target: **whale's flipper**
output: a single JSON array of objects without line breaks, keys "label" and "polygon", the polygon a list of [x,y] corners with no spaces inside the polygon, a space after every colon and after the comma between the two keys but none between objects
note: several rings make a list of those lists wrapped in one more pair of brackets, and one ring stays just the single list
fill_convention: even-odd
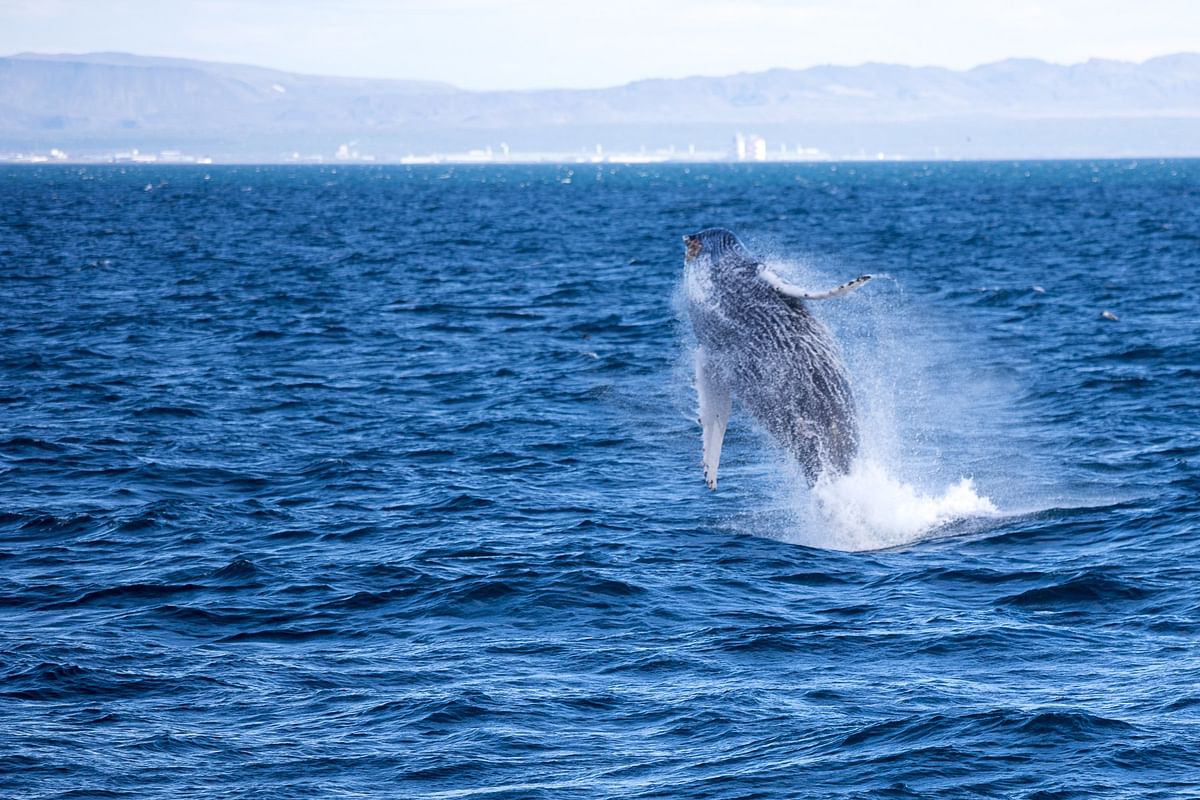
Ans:
[{"label": "whale's flipper", "polygon": [[872,275],[864,275],[856,278],[833,289],[823,292],[808,292],[787,282],[776,273],[765,266],[759,271],[759,277],[781,294],[786,296],[804,300],[819,300],[837,297],[853,291],[872,279]]},{"label": "whale's flipper", "polygon": [[695,357],[695,383],[698,396],[700,421],[702,426],[703,458],[702,463],[706,482],[710,490],[716,490],[718,469],[723,441],[731,409],[731,395],[728,389],[720,380],[702,348],[698,348]]}]

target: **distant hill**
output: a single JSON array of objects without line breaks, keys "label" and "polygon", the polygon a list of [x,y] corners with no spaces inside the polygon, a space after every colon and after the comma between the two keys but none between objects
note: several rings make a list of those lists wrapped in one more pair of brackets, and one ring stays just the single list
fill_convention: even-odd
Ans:
[{"label": "distant hill", "polygon": [[965,146],[978,138],[1011,148],[1027,138],[1042,150],[1061,133],[1065,155],[1075,154],[1094,121],[1102,150],[1137,152],[1137,139],[1167,137],[1143,149],[1168,154],[1200,154],[1200,54],[1178,54],[1136,63],[1101,60],[1066,66],[1031,60],[1007,60],[963,71],[881,64],[782,69],[720,77],[646,80],[607,89],[473,92],[438,83],[309,76],[250,66],[121,54],[49,55],[26,53],[0,59],[0,144],[40,146],[57,141],[70,144],[205,143],[250,155],[310,147],[330,148],[335,140],[355,139],[403,150],[512,141],[538,147],[577,148],[608,138],[615,146],[683,144],[684,137],[707,146],[725,142],[735,130],[760,130],[774,138],[823,145],[850,141],[866,151],[934,148],[946,155],[988,156],[988,152]]},{"label": "distant hill", "polygon": [[457,93],[453,87],[434,83],[315,77],[241,65],[107,53],[79,55],[44,55],[27,53],[0,59],[0,129],[47,129],[77,131],[146,130],[251,130],[265,132],[307,128],[388,124],[422,106],[421,98]]}]

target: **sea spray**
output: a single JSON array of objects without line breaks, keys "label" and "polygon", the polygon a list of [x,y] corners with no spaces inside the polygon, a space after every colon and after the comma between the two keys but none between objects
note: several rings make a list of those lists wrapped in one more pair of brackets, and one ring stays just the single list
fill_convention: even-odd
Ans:
[{"label": "sea spray", "polygon": [[997,514],[999,510],[988,497],[978,494],[971,478],[962,478],[939,493],[927,493],[910,484],[894,477],[879,463],[869,459],[862,459],[856,463],[848,475],[824,477],[811,491],[799,486],[792,507],[800,511],[795,528],[784,536],[786,540],[807,545],[847,551],[873,550],[902,545],[936,534],[937,529],[949,523],[970,517]]},{"label": "sea spray", "polygon": [[[947,524],[967,518],[999,514],[993,499],[977,491],[973,479],[956,474],[954,465],[946,464],[934,442],[943,441],[950,428],[972,417],[969,409],[958,407],[947,387],[937,384],[928,343],[914,325],[912,309],[905,309],[898,282],[881,275],[882,280],[845,302],[813,303],[814,311],[833,328],[853,385],[860,429],[861,450],[848,475],[825,474],[811,489],[793,469],[777,472],[776,496],[786,510],[784,527],[776,534],[785,541],[834,550],[859,551],[901,546],[932,536]],[[828,281],[808,261],[771,259],[770,265],[803,285],[818,285]]]}]

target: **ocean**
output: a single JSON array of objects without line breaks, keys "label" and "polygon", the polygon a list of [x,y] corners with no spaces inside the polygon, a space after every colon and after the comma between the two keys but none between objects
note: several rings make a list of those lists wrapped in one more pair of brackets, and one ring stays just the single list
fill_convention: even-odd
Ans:
[{"label": "ocean", "polygon": [[[1200,160],[1063,162],[469,166],[28,166],[0,168],[0,796],[8,798],[662,798],[1200,798]],[[797,467],[735,404],[715,493],[705,487],[681,286],[684,233],[726,226],[791,282],[821,290],[867,272],[876,278],[851,295],[809,304],[838,340],[859,410],[863,449],[850,476],[809,489]]]}]

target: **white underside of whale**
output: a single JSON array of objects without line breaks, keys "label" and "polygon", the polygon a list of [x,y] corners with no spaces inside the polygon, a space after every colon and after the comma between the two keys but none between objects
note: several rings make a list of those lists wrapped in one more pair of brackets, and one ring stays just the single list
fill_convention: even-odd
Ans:
[{"label": "white underside of whale", "polygon": [[805,300],[817,300],[828,299],[848,294],[872,279],[872,275],[863,275],[832,289],[822,292],[810,292],[789,283],[768,267],[764,266],[759,270],[759,277],[779,293],[789,297]]},{"label": "white underside of whale", "polygon": [[709,490],[716,490],[719,464],[724,437],[730,416],[732,399],[729,390],[717,378],[715,372],[707,362],[707,353],[700,347],[695,352],[695,383],[699,404],[699,415],[702,428],[702,462],[705,480]]}]

